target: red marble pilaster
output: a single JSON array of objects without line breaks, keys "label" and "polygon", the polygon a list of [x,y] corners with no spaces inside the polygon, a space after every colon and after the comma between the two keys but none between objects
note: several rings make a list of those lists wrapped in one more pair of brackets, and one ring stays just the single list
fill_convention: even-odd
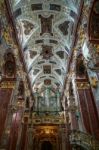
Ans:
[{"label": "red marble pilaster", "polygon": [[71,123],[71,130],[77,130],[78,128],[78,124],[75,112],[71,111],[70,115]]},{"label": "red marble pilaster", "polygon": [[90,87],[89,89],[79,89],[78,91],[80,103],[82,116],[83,118],[84,125],[86,129],[86,131],[92,135],[94,135],[98,140],[99,138],[99,120],[96,106],[95,101],[92,94]]},{"label": "red marble pilaster", "polygon": [[27,144],[27,128],[28,118],[26,116],[24,119],[24,123],[22,125],[22,130],[20,144],[20,150],[26,150]]},{"label": "red marble pilaster", "polygon": [[[98,115],[99,117],[99,99],[96,103],[97,107]],[[99,73],[97,73],[97,76],[99,82]]]},{"label": "red marble pilaster", "polygon": [[80,103],[81,111],[83,119],[83,121],[86,131],[90,134],[92,134],[92,130],[90,125],[90,121],[88,109],[85,98],[85,93],[84,89],[79,89],[78,92]]},{"label": "red marble pilaster", "polygon": [[22,107],[21,109],[17,111],[17,112],[13,114],[12,121],[12,125],[10,131],[9,141],[8,145],[7,150],[12,150],[16,149],[16,146],[18,138],[19,128],[21,124],[21,123],[22,109],[21,111]]},{"label": "red marble pilaster", "polygon": [[8,109],[8,104],[9,104],[12,92],[12,89],[6,89],[2,88],[4,89],[0,89],[0,139],[1,141],[1,137],[4,131],[5,123]]},{"label": "red marble pilaster", "polygon": [[93,97],[91,89],[86,89],[85,91],[87,104],[88,106],[89,113],[90,121],[92,128],[93,135],[99,140],[99,121],[98,114],[95,102],[94,97]]}]

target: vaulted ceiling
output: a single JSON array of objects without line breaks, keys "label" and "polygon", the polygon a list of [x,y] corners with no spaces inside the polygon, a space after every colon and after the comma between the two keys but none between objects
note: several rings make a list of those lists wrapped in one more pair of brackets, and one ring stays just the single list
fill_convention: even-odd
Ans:
[{"label": "vaulted ceiling", "polygon": [[45,86],[55,89],[58,87],[62,92],[64,86],[64,82],[67,74],[67,68],[69,60],[71,54],[72,46],[74,38],[74,31],[75,25],[77,22],[78,14],[79,10],[80,0],[13,0],[13,8],[14,16],[18,33],[18,37],[23,50],[24,58],[27,67],[28,73],[33,91],[37,89],[42,90],[42,88],[47,87]]}]

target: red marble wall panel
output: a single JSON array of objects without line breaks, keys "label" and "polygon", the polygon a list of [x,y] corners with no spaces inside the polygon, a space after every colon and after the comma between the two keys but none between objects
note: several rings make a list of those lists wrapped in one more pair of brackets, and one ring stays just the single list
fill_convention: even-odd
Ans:
[{"label": "red marble wall panel", "polygon": [[0,139],[1,141],[1,137],[3,133],[6,119],[7,113],[8,105],[10,101],[12,90],[13,89],[0,89]]},{"label": "red marble wall panel", "polygon": [[26,137],[25,147],[24,150],[28,150],[28,134]]}]

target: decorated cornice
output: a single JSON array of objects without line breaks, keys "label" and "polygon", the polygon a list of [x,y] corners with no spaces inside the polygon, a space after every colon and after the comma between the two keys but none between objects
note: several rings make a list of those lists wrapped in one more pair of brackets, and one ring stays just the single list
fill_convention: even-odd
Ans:
[{"label": "decorated cornice", "polygon": [[77,88],[80,89],[89,89],[90,88],[90,84],[87,82],[76,82],[77,84]]},{"label": "decorated cornice", "polygon": [[6,80],[8,81],[4,81],[0,83],[0,88],[3,89],[14,89],[15,85],[16,82],[14,80],[10,81],[12,80]]},{"label": "decorated cornice", "polygon": [[[14,20],[13,19],[12,13],[10,5],[10,2],[7,0],[4,1],[5,4],[7,15],[8,18],[7,18],[9,22],[9,24],[14,36],[11,41],[14,41],[14,43],[12,43],[12,50],[15,49],[14,54],[15,54],[15,58],[17,63],[17,69],[16,67],[17,71],[17,74],[19,78],[23,78],[24,82],[26,85],[28,84],[27,88],[28,86],[28,88],[30,91],[30,92],[27,92],[31,95],[29,96],[33,96],[32,91],[31,93],[31,88],[30,84],[28,83],[30,83],[27,76],[26,71],[27,73],[26,69],[23,56],[22,53],[21,47],[19,43],[19,41],[17,37],[17,33]],[[11,39],[7,37],[9,36],[6,36],[9,43],[9,39]]]},{"label": "decorated cornice", "polygon": [[70,140],[71,144],[75,146],[76,145],[81,145],[85,147],[89,150],[89,149],[98,150],[99,148],[99,141],[98,141],[88,134],[85,133],[80,131],[74,130],[72,132],[71,130]]}]

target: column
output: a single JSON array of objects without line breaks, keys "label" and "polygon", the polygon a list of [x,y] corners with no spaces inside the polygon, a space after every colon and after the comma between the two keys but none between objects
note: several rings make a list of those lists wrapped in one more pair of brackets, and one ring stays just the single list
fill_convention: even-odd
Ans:
[{"label": "column", "polygon": [[38,104],[39,106],[38,101],[39,103],[38,98],[38,91],[36,89],[35,98],[35,111],[38,111]]},{"label": "column", "polygon": [[57,111],[60,111],[60,95],[59,88],[56,92],[57,103],[57,107],[56,105],[57,108]]},{"label": "column", "polygon": [[50,89],[48,88],[46,88],[45,93],[45,101],[47,112],[49,109],[49,99]]},{"label": "column", "polygon": [[71,125],[71,130],[78,130],[79,129],[78,122],[76,114],[77,110],[77,106],[76,106],[74,97],[72,95],[69,99],[69,103],[68,106],[69,104],[68,108],[69,114]]}]

